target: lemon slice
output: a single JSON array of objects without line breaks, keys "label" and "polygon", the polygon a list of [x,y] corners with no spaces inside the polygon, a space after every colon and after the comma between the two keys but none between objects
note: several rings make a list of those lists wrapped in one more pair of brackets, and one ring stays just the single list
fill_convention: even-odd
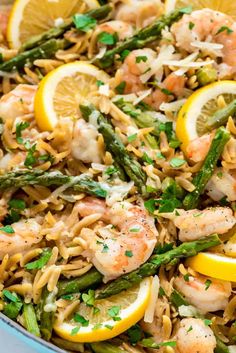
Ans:
[{"label": "lemon slice", "polygon": [[83,12],[96,8],[100,6],[97,0],[32,0],[16,0],[11,12],[7,30],[7,37],[10,47],[17,49],[32,36],[40,34],[55,26],[62,21],[68,19],[76,13]]},{"label": "lemon slice", "polygon": [[214,10],[219,11],[228,15],[236,19],[236,3],[235,1],[225,0],[227,1],[221,0],[166,0],[165,3],[165,12],[168,13],[177,8],[182,8],[192,6],[193,10],[199,10],[204,8],[208,8]]},{"label": "lemon slice", "polygon": [[177,120],[176,129],[176,133],[178,138],[182,143],[181,148],[185,151],[187,146],[189,142],[199,137],[208,132],[209,132],[206,127],[206,122],[218,109],[219,111],[218,99],[221,95],[223,97],[226,104],[230,103],[234,99],[236,98],[236,82],[234,81],[226,80],[213,83],[202,88],[194,92],[187,100],[179,112]]},{"label": "lemon slice", "polygon": [[204,275],[223,280],[236,282],[236,258],[229,257],[222,255],[213,253],[203,252],[205,253],[200,253],[194,257],[190,257],[186,262],[186,264],[196,271]]},{"label": "lemon slice", "polygon": [[[58,324],[56,323],[54,327],[55,332],[61,337],[72,342],[95,342],[110,339],[120,334],[128,329],[143,317],[148,304],[151,292],[151,279],[146,277],[139,285],[121,293],[105,299],[95,301],[94,307],[87,306],[83,303],[81,303],[76,314],[72,320]],[[75,321],[79,314],[87,321],[86,325],[79,326]]]},{"label": "lemon slice", "polygon": [[79,106],[82,103],[88,101],[92,103],[96,92],[98,92],[98,86],[97,81],[108,82],[109,77],[105,72],[100,70],[96,67],[86,62],[79,61],[60,66],[60,67],[54,70],[44,77],[40,84],[35,97],[35,116],[38,126],[43,130],[52,130],[61,117],[65,117],[78,118]]}]

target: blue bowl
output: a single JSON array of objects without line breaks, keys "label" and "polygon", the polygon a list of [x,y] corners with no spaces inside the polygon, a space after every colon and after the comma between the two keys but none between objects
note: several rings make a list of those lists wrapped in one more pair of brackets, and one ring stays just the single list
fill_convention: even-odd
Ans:
[{"label": "blue bowl", "polygon": [[[25,343],[35,351],[41,353],[65,353],[67,352],[57,347],[52,344],[45,341],[29,333],[21,326],[10,319],[4,315],[0,313],[0,328],[17,337],[17,338]],[[0,351],[2,352],[1,348]]]}]

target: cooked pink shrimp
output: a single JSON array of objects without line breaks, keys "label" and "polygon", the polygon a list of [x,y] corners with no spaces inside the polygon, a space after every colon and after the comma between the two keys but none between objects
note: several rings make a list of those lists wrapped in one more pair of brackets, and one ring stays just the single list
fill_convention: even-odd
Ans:
[{"label": "cooked pink shrimp", "polygon": [[200,319],[191,318],[187,318],[181,320],[179,328],[176,335],[177,351],[179,353],[213,353],[216,346],[216,339],[213,332],[210,327],[205,325],[204,321]]},{"label": "cooked pink shrimp", "polygon": [[171,31],[175,37],[177,45],[182,49],[184,49],[190,53],[196,51],[196,47],[192,43],[196,41],[211,41],[215,43],[221,44],[225,47],[222,50],[222,61],[224,65],[227,65],[229,74],[236,72],[236,24],[231,17],[220,12],[209,9],[202,9],[204,10],[193,11],[191,15],[186,14],[180,21],[172,25]]},{"label": "cooked pink shrimp", "polygon": [[3,36],[6,37],[7,27],[10,11],[10,6],[2,6],[0,9],[0,34],[1,32]]},{"label": "cooked pink shrimp", "polygon": [[213,138],[213,135],[211,134],[206,134],[202,136],[195,139],[191,141],[190,142],[187,147],[186,150],[187,157],[191,159],[192,161],[197,162],[203,161],[207,155]]},{"label": "cooked pink shrimp", "polygon": [[193,277],[190,276],[187,282],[182,275],[175,279],[174,285],[176,289],[182,293],[186,298],[188,302],[194,306],[203,313],[212,312],[225,309],[232,290],[230,282],[225,281],[211,278],[209,281],[210,285],[206,286],[208,278],[204,276],[200,275]]},{"label": "cooked pink shrimp", "polygon": [[91,197],[88,197],[80,202],[79,213],[83,217],[96,213],[101,214],[101,219],[105,222],[113,225],[116,229],[107,228],[102,227],[99,231],[100,236],[93,239],[89,238],[89,254],[94,265],[105,277],[105,281],[112,279],[136,269],[150,257],[157,241],[158,233],[155,227],[154,221],[142,207],[135,206],[127,202],[117,202],[109,209],[106,207],[105,202]]},{"label": "cooked pink shrimp", "polygon": [[29,219],[25,220],[21,220],[11,225],[15,233],[7,233],[1,230],[0,233],[0,260],[7,254],[12,255],[25,250],[30,249],[34,245],[38,243],[42,240],[42,235],[40,235],[40,231],[41,227],[39,223],[34,219]]},{"label": "cooked pink shrimp", "polygon": [[234,171],[227,171],[222,168],[217,168],[214,173],[212,177],[208,183],[206,187],[207,193],[213,200],[218,201],[222,199],[222,198],[226,196],[228,201],[236,201],[236,172]]},{"label": "cooked pink shrimp", "polygon": [[161,214],[162,217],[171,219],[179,230],[179,238],[182,242],[195,240],[214,233],[223,234],[232,228],[235,224],[236,220],[231,209],[226,207],[215,207],[202,210],[197,210],[197,209],[186,211],[179,208],[177,212]]},{"label": "cooked pink shrimp", "polygon": [[33,113],[34,109],[34,99],[37,88],[37,86],[35,86],[24,84],[20,84],[13,90],[3,96],[0,100],[0,117],[4,120],[10,119],[14,119],[30,113]]},{"label": "cooked pink shrimp", "polygon": [[163,6],[160,0],[128,0],[125,4],[121,4],[118,8],[115,18],[119,20],[127,22],[133,25],[138,28],[143,27],[149,24],[157,18],[163,13]]},{"label": "cooked pink shrimp", "polygon": [[98,30],[102,32],[106,32],[112,34],[116,33],[118,36],[119,40],[123,40],[127,38],[132,36],[134,31],[132,26],[129,24],[123,21],[115,20],[111,21],[110,21],[103,23],[97,27]]},{"label": "cooked pink shrimp", "polygon": [[[141,75],[148,71],[151,67],[152,63],[156,58],[156,53],[151,49],[145,48],[147,49],[140,49],[132,51],[127,57],[124,62],[119,71],[120,80],[126,83],[125,90],[125,94],[132,93],[136,93],[145,90],[145,84],[141,80]],[[150,105],[157,110],[160,108],[161,103],[169,101],[173,96],[168,95],[163,92],[163,88],[169,91],[174,95],[180,97],[183,93],[185,85],[186,79],[184,76],[176,76],[173,72],[170,75],[166,77],[164,81],[160,84],[160,88],[155,88],[149,96],[144,99],[144,103],[145,102]]]}]

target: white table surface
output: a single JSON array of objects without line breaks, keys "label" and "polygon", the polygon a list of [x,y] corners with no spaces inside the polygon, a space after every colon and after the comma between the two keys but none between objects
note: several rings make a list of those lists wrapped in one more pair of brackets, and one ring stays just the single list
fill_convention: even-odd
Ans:
[{"label": "white table surface", "polygon": [[36,353],[36,351],[26,345],[21,341],[16,338],[12,335],[9,334],[5,331],[1,329],[0,330],[0,353]]}]

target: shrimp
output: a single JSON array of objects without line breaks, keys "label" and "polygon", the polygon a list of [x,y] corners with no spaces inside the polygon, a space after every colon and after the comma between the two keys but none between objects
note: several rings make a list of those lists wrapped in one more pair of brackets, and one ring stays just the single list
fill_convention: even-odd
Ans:
[{"label": "shrimp", "polygon": [[115,32],[118,36],[119,40],[124,40],[127,38],[132,36],[134,32],[132,25],[123,21],[116,20],[110,21],[100,24],[97,29],[101,32],[106,32],[111,34],[115,34]]},{"label": "shrimp", "polygon": [[206,186],[207,193],[214,201],[218,201],[225,197],[227,197],[228,202],[229,201],[236,201],[236,172],[234,171],[227,171],[222,168],[217,168],[214,173],[212,177]]},{"label": "shrimp", "polygon": [[0,259],[1,261],[6,254],[13,255],[20,252],[30,249],[34,245],[39,243],[42,239],[42,235],[40,235],[41,225],[34,219],[29,219],[25,220],[21,220],[11,225],[15,233],[7,233],[2,230],[0,232]]},{"label": "shrimp", "polygon": [[0,9],[0,35],[2,32],[3,37],[6,37],[7,30],[7,26],[10,12],[10,6],[2,6]]},{"label": "shrimp", "polygon": [[210,278],[210,285],[207,289],[206,285],[207,277],[200,275],[195,276],[197,277],[189,277],[189,281],[186,281],[182,275],[175,279],[174,284],[175,288],[179,291],[186,297],[187,301],[198,309],[201,313],[214,312],[220,310],[224,310],[228,302],[228,300],[231,294],[231,283],[226,281]]},{"label": "shrimp", "polygon": [[187,145],[186,151],[187,157],[191,159],[192,161],[197,162],[203,161],[207,155],[210,148],[213,137],[213,134],[206,134],[193,140]]},{"label": "shrimp", "polygon": [[157,18],[163,13],[163,6],[160,0],[128,0],[125,4],[121,4],[118,8],[117,13],[116,11],[115,18],[118,20],[124,21],[131,24],[137,28],[143,27],[149,24]]},{"label": "shrimp", "polygon": [[19,84],[15,89],[11,91],[7,94],[3,95],[0,100],[0,117],[5,121],[8,119],[14,119],[34,112],[34,98],[37,90],[37,86],[35,86],[24,84]]},{"label": "shrimp", "polygon": [[179,230],[179,238],[182,242],[187,241],[192,241],[214,233],[223,234],[229,230],[236,224],[236,220],[231,209],[226,207],[216,207],[203,210],[198,210],[196,209],[187,211],[180,209],[177,210],[177,212],[161,214],[164,218],[171,219]]},{"label": "shrimp", "polygon": [[181,320],[179,328],[176,335],[177,351],[179,353],[213,353],[216,346],[216,339],[213,332],[210,327],[205,325],[204,321],[200,319],[191,318],[187,318]]},{"label": "shrimp", "polygon": [[115,278],[123,274],[128,273],[136,269],[150,257],[157,241],[158,233],[155,226],[153,218],[149,216],[145,209],[139,206],[135,206],[127,202],[117,202],[109,209],[106,207],[105,202],[91,197],[88,197],[80,202],[78,210],[81,216],[84,217],[96,213],[101,214],[101,219],[108,224],[112,224],[115,229],[105,227],[99,230],[100,237],[89,238],[88,245],[89,249],[88,253],[94,265],[105,277],[105,281]]},{"label": "shrimp", "polygon": [[[145,48],[147,49],[140,49],[132,51],[126,58],[124,62],[119,71],[120,82],[125,82],[125,93],[136,93],[145,90],[145,85],[141,79],[141,75],[150,70],[152,63],[156,58],[156,53],[151,49]],[[179,97],[183,95],[186,79],[184,76],[176,76],[173,72],[170,75],[166,77],[164,81],[160,84],[160,88],[153,89],[149,96],[144,99],[144,103],[145,102],[150,105],[155,109],[158,110],[162,102],[168,102],[175,95]],[[169,95],[164,92],[163,89],[170,91],[173,95]],[[138,58],[143,58],[142,60],[138,60]]]},{"label": "shrimp", "polygon": [[93,125],[86,122],[82,119],[79,119],[75,124],[71,146],[71,153],[74,158],[82,161],[85,163],[101,163],[102,160],[101,151],[98,144],[97,137],[98,139],[98,134],[97,130]]},{"label": "shrimp", "polygon": [[211,41],[215,43],[221,44],[224,46],[220,55],[222,56],[222,65],[228,67],[228,74],[236,73],[236,24],[231,17],[220,12],[209,9],[204,9],[196,11],[189,15],[184,15],[182,19],[176,23],[172,25],[171,30],[176,40],[176,45],[190,53],[196,51],[196,47],[194,47],[193,42],[198,41]]}]

